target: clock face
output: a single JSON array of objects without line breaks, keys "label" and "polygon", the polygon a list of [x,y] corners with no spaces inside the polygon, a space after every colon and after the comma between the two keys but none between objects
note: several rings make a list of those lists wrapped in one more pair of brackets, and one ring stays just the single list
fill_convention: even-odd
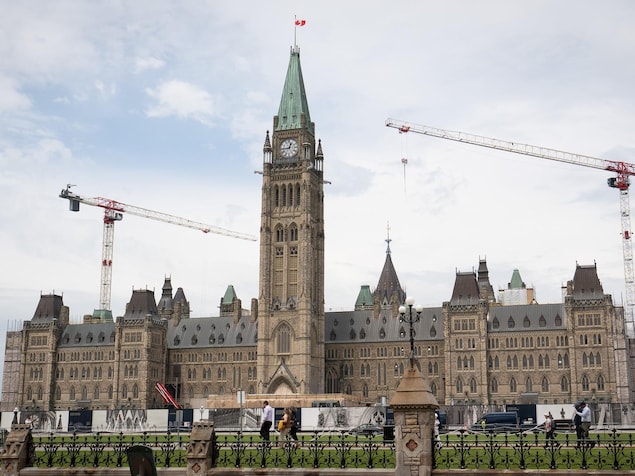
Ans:
[{"label": "clock face", "polygon": [[298,151],[298,142],[293,139],[286,139],[281,143],[280,150],[281,155],[286,158],[294,157]]}]

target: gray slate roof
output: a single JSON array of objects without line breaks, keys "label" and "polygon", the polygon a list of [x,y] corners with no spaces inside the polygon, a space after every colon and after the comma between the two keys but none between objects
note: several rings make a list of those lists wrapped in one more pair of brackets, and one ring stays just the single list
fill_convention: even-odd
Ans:
[{"label": "gray slate roof", "polygon": [[182,319],[175,327],[171,322],[168,326],[168,349],[190,349],[215,347],[252,346],[257,345],[257,323],[251,321],[249,315],[243,315],[235,325],[233,316],[197,318]]}]

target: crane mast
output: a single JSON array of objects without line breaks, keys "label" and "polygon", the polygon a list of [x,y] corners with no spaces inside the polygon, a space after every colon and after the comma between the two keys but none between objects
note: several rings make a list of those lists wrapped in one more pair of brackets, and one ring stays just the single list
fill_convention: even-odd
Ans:
[{"label": "crane mast", "polygon": [[104,208],[101,272],[100,299],[100,310],[110,311],[111,300],[112,269],[114,241],[114,223],[123,219],[123,214],[126,213],[162,222],[186,227],[198,230],[204,233],[212,233],[250,241],[257,241],[256,237],[251,235],[237,232],[172,215],[119,202],[111,199],[99,197],[83,197],[72,192],[70,183],[66,188],[61,191],[59,197],[69,200],[69,207],[70,211],[78,212],[80,204]]},{"label": "crane mast", "polygon": [[630,181],[629,177],[635,174],[635,165],[629,163],[609,160],[538,146],[496,139],[468,133],[443,129],[392,119],[386,119],[386,126],[397,129],[401,133],[412,132],[488,148],[524,155],[614,172],[618,175],[607,180],[608,186],[619,189],[620,195],[620,205],[626,297],[626,323],[629,336],[633,336],[634,329],[633,322],[635,303],[635,283],[633,267],[633,256],[631,238],[631,228],[629,194]]}]

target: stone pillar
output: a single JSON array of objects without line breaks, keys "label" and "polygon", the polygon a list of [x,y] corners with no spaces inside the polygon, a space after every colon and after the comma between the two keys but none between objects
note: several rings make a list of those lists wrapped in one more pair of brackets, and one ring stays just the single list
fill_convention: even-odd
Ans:
[{"label": "stone pillar", "polygon": [[213,422],[200,421],[193,424],[193,428],[190,435],[190,439],[187,450],[187,466],[186,475],[189,476],[205,475],[209,469],[216,466],[216,460],[217,456],[215,435]]},{"label": "stone pillar", "polygon": [[4,449],[0,456],[2,463],[0,476],[18,476],[21,469],[27,467],[31,467],[35,459],[35,448],[33,442],[30,425],[26,424],[12,424],[11,431],[6,438]]},{"label": "stone pillar", "polygon": [[421,374],[417,366],[409,365],[389,405],[394,409],[395,430],[396,463],[395,476],[430,476],[432,472],[433,446],[435,419],[435,410],[439,408],[437,401],[430,389],[429,383]]}]

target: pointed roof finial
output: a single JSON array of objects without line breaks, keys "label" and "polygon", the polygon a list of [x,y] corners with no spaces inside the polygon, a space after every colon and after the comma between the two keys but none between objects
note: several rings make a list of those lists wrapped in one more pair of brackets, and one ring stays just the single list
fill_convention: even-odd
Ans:
[{"label": "pointed roof finial", "polygon": [[390,248],[390,242],[392,241],[390,238],[390,229],[389,222],[387,222],[387,239],[385,240],[387,244],[387,248],[386,253],[389,254],[391,253]]}]

